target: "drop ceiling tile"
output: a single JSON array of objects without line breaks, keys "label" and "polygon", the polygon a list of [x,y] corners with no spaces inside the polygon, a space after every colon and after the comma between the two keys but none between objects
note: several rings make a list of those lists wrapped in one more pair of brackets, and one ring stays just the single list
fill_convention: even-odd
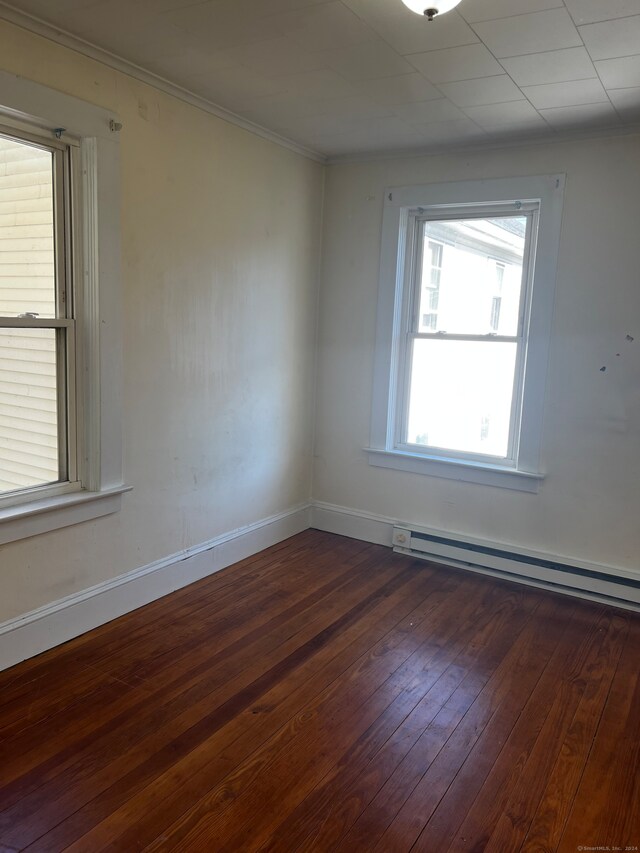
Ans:
[{"label": "drop ceiling tile", "polygon": [[309,118],[327,117],[328,120],[339,119],[343,121],[348,120],[370,118],[382,118],[390,116],[390,109],[363,97],[357,97],[315,100],[301,99],[289,96],[281,97],[275,96],[271,98],[259,100],[244,108],[243,114],[259,123],[264,123],[266,119],[277,122],[281,128],[294,129],[301,125]]},{"label": "drop ceiling tile", "polygon": [[506,17],[563,7],[563,0],[464,0],[459,8],[460,14],[470,23],[474,23]]},{"label": "drop ceiling tile", "polygon": [[540,115],[556,129],[575,129],[591,127],[612,127],[620,124],[618,116],[611,104],[607,103],[562,107],[540,110]]},{"label": "drop ceiling tile", "polygon": [[350,126],[343,126],[342,132],[310,134],[302,135],[305,143],[319,149],[328,154],[337,154],[356,150],[361,152],[386,150],[393,149],[397,150],[406,147],[416,147],[424,144],[423,136],[419,131],[401,122],[396,119],[390,124],[381,119],[376,123],[369,122],[355,123]]},{"label": "drop ceiling tile", "polygon": [[415,72],[411,74],[407,74],[371,81],[362,81],[355,84],[360,92],[381,104],[402,104],[442,98],[441,93],[421,75]]},{"label": "drop ceiling tile", "polygon": [[[304,8],[324,2],[330,2],[330,0],[268,0],[268,4],[262,0],[229,0],[237,10],[238,14],[244,17],[250,15],[255,16],[291,11]],[[183,8],[199,5],[204,0],[134,0],[136,7],[141,8],[153,13],[176,10]],[[225,0],[214,0],[222,5]]]},{"label": "drop ceiling tile", "polygon": [[347,133],[353,128],[354,122],[342,116],[330,115],[323,115],[319,116],[311,116],[299,119],[287,126],[280,128],[282,132],[289,136],[297,138],[314,138],[323,135],[337,135]]},{"label": "drop ceiling tile", "polygon": [[305,141],[308,146],[321,151],[328,157],[336,157],[356,151],[364,155],[392,151],[398,152],[415,151],[421,151],[426,147],[424,139],[416,130],[409,128],[404,129],[396,129],[392,134],[386,133],[380,133],[372,135],[362,131],[330,137],[321,137]]},{"label": "drop ceiling tile", "polygon": [[[47,12],[52,13],[51,0],[23,0],[20,4],[20,8],[34,15],[47,19]],[[90,6],[95,5],[95,0],[58,0],[55,11],[57,16],[63,15],[69,12],[72,13],[77,10]]]},{"label": "drop ceiling tile", "polygon": [[582,26],[578,29],[591,56],[595,60],[620,57],[637,54],[639,50],[640,40],[640,14],[630,17]]},{"label": "drop ceiling tile", "polygon": [[504,70],[483,44],[473,44],[464,46],[440,50],[436,50],[415,54],[408,55],[407,59],[426,77],[433,83],[439,83],[456,81],[502,74]]},{"label": "drop ceiling tile", "polygon": [[344,4],[363,20],[367,20],[392,16],[413,14],[405,6],[403,9],[396,5],[392,5],[388,0],[343,0]]},{"label": "drop ceiling tile", "polygon": [[271,12],[271,3],[256,3],[251,0],[207,0],[209,1],[164,14],[164,19],[204,41],[214,48],[225,48],[283,37],[302,42],[311,51],[335,48],[362,42],[374,37],[373,31],[369,27],[338,0],[276,13]]},{"label": "drop ceiling tile", "polygon": [[235,64],[243,66],[256,73],[268,76],[278,76],[320,70],[326,66],[323,55],[319,52],[312,52],[304,49],[287,37],[274,38],[232,48],[222,53]]},{"label": "drop ceiling tile", "polygon": [[509,17],[476,24],[475,30],[482,40],[495,56],[500,58],[572,47],[582,46],[581,38],[566,9],[562,8]]},{"label": "drop ceiling tile", "polygon": [[600,0],[565,0],[565,4],[577,25],[586,24],[630,16],[638,13],[639,5],[637,0]]},{"label": "drop ceiling tile", "polygon": [[359,44],[377,39],[375,31],[341,2],[324,3],[284,15],[287,35],[301,44],[308,50],[330,50]]},{"label": "drop ceiling tile", "polygon": [[491,141],[510,141],[521,140],[528,141],[536,139],[544,138],[548,139],[554,136],[554,129],[540,117],[536,120],[530,120],[530,121],[489,125],[483,128]]},{"label": "drop ceiling tile", "polygon": [[272,84],[277,87],[279,91],[295,95],[303,96],[311,100],[346,97],[357,95],[357,90],[346,80],[335,72],[329,69],[271,78],[266,78]]},{"label": "drop ceiling tile", "polygon": [[[67,16],[60,16],[62,25],[71,32],[95,44],[107,44],[112,52],[130,58],[132,54],[137,58],[143,59],[142,50],[153,44],[156,48],[153,56],[159,56],[162,52],[169,54],[177,52],[184,44],[176,45],[175,40],[182,35],[181,31],[167,23],[159,16],[146,16],[136,8],[132,8],[123,0],[108,0],[108,1],[77,9]],[[123,26],[122,20],[126,20],[126,26]]]},{"label": "drop ceiling tile", "polygon": [[439,87],[443,94],[459,107],[466,107],[520,100],[524,99],[522,92],[508,76],[502,75],[472,80],[440,84]]},{"label": "drop ceiling tile", "polygon": [[[268,0],[268,4],[263,0],[243,0],[244,5],[242,13],[261,14],[270,14],[280,12],[298,10],[330,2],[332,0]],[[195,0],[182,0],[183,5],[192,5]],[[164,2],[173,2],[173,0],[164,0]],[[233,0],[237,4],[240,0]]]},{"label": "drop ceiling tile", "polygon": [[322,100],[311,100],[301,95],[296,95],[285,92],[259,98],[248,99],[244,102],[242,113],[252,120],[267,126],[276,123],[281,126],[289,126],[297,117],[306,117],[319,114],[321,109]]},{"label": "drop ceiling tile", "polygon": [[228,109],[239,111],[245,102],[257,98],[286,92],[286,81],[290,78],[267,78],[239,67],[219,69],[215,74],[195,75],[185,80],[186,87],[198,94]]},{"label": "drop ceiling tile", "polygon": [[335,51],[326,51],[322,55],[327,66],[349,80],[354,81],[369,79],[374,80],[381,78],[398,76],[410,73],[414,70],[412,66],[382,40],[378,40]]},{"label": "drop ceiling tile", "polygon": [[531,54],[503,59],[502,63],[506,71],[519,86],[526,86],[593,78],[597,76],[593,63],[584,47],[576,47],[541,53]]},{"label": "drop ceiling tile", "polygon": [[605,88],[610,89],[621,89],[640,86],[640,55],[631,56],[597,61],[595,66]]},{"label": "drop ceiling tile", "polygon": [[469,119],[462,119],[462,120],[421,125],[415,125],[421,134],[425,143],[430,145],[441,144],[446,144],[465,143],[485,138],[485,131]]},{"label": "drop ceiling tile", "polygon": [[286,15],[272,15],[266,18],[258,16],[248,16],[244,18],[227,2],[217,3],[210,0],[208,2],[169,12],[162,16],[165,21],[190,34],[204,50],[208,47],[217,50],[268,39],[277,38],[287,35]]},{"label": "drop ceiling tile", "polygon": [[613,89],[608,92],[611,101],[623,121],[636,123],[640,121],[640,87],[634,87],[617,90]]},{"label": "drop ceiling tile", "polygon": [[464,113],[483,128],[505,125],[527,124],[538,123],[542,121],[538,113],[528,101],[524,100],[497,104],[471,107],[465,108]]},{"label": "drop ceiling tile", "polygon": [[403,26],[394,31],[393,27],[385,28],[385,38],[400,54],[415,53],[430,50],[443,50],[448,47],[458,47],[465,44],[473,44],[479,41],[478,37],[464,19],[454,11],[432,21],[421,18],[404,7],[410,16],[408,19],[403,13]]},{"label": "drop ceiling tile", "polygon": [[607,95],[599,79],[587,80],[548,84],[526,87],[521,90],[537,109],[544,109],[585,104],[594,104],[608,101]]},{"label": "drop ceiling tile", "polygon": [[365,12],[365,18],[376,32],[399,53],[403,55],[470,44],[479,42],[478,37],[460,15],[453,11],[431,22],[407,9],[400,0],[388,0],[388,3],[393,3],[394,12],[384,17],[376,17]]},{"label": "drop ceiling tile", "polygon": [[412,103],[400,105],[394,108],[394,113],[404,120],[413,123],[424,123],[459,120],[463,121],[466,118],[463,112],[446,98],[429,101],[421,103]]},{"label": "drop ceiling tile", "polygon": [[206,52],[199,49],[190,47],[174,54],[165,54],[155,60],[146,62],[145,68],[159,75],[178,83],[197,76],[214,74],[223,69],[227,69],[238,65],[227,53],[220,51],[210,51]]},{"label": "drop ceiling tile", "polygon": [[389,107],[382,105],[362,96],[321,100],[313,102],[318,115],[338,116],[349,119],[382,118],[391,116],[392,112]]}]

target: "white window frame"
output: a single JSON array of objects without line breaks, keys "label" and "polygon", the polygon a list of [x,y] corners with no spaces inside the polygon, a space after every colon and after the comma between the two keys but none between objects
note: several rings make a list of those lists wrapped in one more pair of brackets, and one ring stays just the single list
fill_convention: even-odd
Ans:
[{"label": "white window frame", "polygon": [[66,262],[73,268],[75,309],[76,345],[73,349],[75,384],[73,400],[72,468],[68,482],[16,492],[11,501],[5,495],[0,503],[0,545],[118,511],[122,493],[128,490],[122,479],[122,321],[121,316],[119,123],[116,115],[75,98],[4,72],[0,72],[0,126],[19,137],[48,138],[52,147],[59,143],[71,148],[72,222],[75,252]]},{"label": "white window frame", "polygon": [[1,316],[0,329],[42,329],[53,330],[64,333],[64,347],[57,334],[56,349],[56,386],[58,418],[58,448],[60,480],[0,493],[0,510],[81,490],[78,434],[81,411],[77,405],[76,377],[80,359],[76,354],[78,340],[76,316],[81,313],[82,290],[76,294],[73,284],[82,254],[76,249],[76,239],[72,234],[74,222],[75,188],[80,179],[79,147],[57,139],[52,133],[33,128],[29,133],[10,124],[0,122],[0,134],[18,143],[48,151],[52,155],[53,193],[52,199],[54,227],[55,295],[56,313],[53,319],[35,316]]},{"label": "white window frame", "polygon": [[[548,354],[554,303],[556,271],[560,237],[565,176],[560,174],[389,188],[385,192],[381,248],[370,446],[366,448],[370,465],[531,492],[537,491],[544,474],[541,463],[541,444]],[[477,215],[483,206],[494,217],[499,210],[533,210],[538,239],[530,242],[533,254],[525,265],[521,317],[524,344],[521,348],[523,386],[517,391],[512,422],[516,428],[511,444],[509,458],[501,460],[401,444],[398,439],[407,375],[405,350],[414,279],[411,263],[411,246],[416,220],[427,210],[429,216],[459,216],[466,209]]]}]

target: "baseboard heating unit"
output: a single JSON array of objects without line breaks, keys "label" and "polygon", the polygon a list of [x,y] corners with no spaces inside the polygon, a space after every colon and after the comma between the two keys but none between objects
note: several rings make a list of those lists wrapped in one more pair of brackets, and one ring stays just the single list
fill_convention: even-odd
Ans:
[{"label": "baseboard heating unit", "polygon": [[534,552],[508,550],[498,544],[463,538],[440,532],[417,530],[401,526],[393,526],[393,547],[396,552],[539,587],[600,601],[640,611],[640,572],[573,561],[569,564],[551,556]]}]

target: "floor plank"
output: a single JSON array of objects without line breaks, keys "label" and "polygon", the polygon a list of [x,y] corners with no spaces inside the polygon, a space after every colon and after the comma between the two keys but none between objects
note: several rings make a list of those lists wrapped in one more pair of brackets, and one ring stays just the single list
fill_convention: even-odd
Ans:
[{"label": "floor plank", "polygon": [[307,532],[0,674],[0,851],[270,851],[385,851],[574,851],[580,846],[640,846],[640,617],[636,614],[401,557],[384,548],[316,531]]}]

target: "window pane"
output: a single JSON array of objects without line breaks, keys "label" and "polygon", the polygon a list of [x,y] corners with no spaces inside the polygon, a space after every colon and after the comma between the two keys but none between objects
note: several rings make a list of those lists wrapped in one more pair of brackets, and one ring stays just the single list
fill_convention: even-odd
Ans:
[{"label": "window pane", "polygon": [[53,172],[52,153],[34,146],[0,137],[0,315],[15,317],[28,312],[48,318],[56,315],[54,255]]},{"label": "window pane", "polygon": [[495,334],[517,336],[527,218],[523,216],[497,218],[431,221],[424,223],[422,278],[420,286],[419,332],[441,331],[451,334]]},{"label": "window pane", "polygon": [[415,339],[414,346],[411,382],[407,443],[505,458],[507,454],[517,344],[508,342],[455,341]]},{"label": "window pane", "polygon": [[0,329],[0,493],[57,481],[59,477],[56,348],[56,331],[51,329],[6,329]]}]

